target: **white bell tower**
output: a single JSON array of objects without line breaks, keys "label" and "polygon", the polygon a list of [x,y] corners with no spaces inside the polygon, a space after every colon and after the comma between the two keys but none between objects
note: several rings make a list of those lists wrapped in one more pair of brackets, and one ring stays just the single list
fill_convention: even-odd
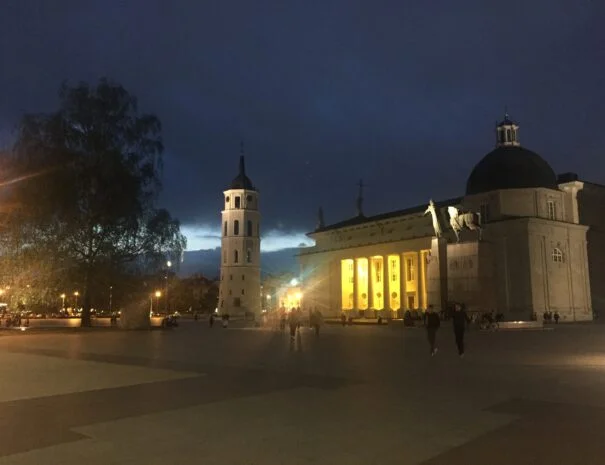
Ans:
[{"label": "white bell tower", "polygon": [[239,163],[239,173],[233,180],[228,190],[224,191],[224,208],[222,212],[221,270],[218,309],[219,315],[240,316],[252,313],[258,319],[261,311],[260,266],[260,218],[258,193],[251,181],[245,174],[244,157],[242,153]]}]

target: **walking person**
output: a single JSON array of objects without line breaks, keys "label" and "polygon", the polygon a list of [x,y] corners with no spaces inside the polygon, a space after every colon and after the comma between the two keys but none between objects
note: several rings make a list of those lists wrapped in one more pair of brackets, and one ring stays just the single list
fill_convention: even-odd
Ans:
[{"label": "walking person", "polygon": [[555,324],[558,324],[560,317],[560,316],[557,310],[556,312],[555,310],[554,317]]},{"label": "walking person", "polygon": [[289,321],[290,333],[290,342],[292,346],[295,344],[296,333],[299,325],[300,324],[298,316],[298,313],[295,308],[292,308],[290,312],[288,317]]},{"label": "walking person", "polygon": [[316,337],[317,336],[319,336],[321,326],[323,322],[323,316],[319,310],[315,309],[311,316],[312,320],[312,325],[315,330]]},{"label": "walking person", "polygon": [[211,313],[209,319],[209,327],[212,328],[214,323],[214,313]]},{"label": "walking person", "polygon": [[455,304],[454,311],[452,316],[454,333],[459,356],[464,357],[465,350],[464,341],[464,337],[467,324],[469,320],[465,310],[461,304]]},{"label": "walking person", "polygon": [[437,353],[436,340],[436,333],[440,326],[440,319],[438,314],[434,310],[433,305],[429,305],[426,312],[426,323],[427,335],[430,346],[431,356],[433,356]]}]

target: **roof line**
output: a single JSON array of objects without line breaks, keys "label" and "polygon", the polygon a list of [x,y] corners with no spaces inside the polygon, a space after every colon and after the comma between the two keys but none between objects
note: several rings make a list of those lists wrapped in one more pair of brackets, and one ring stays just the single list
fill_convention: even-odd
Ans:
[{"label": "roof line", "polygon": [[[423,212],[426,207],[425,203],[410,208],[383,213],[368,217],[355,217],[335,223],[308,233],[306,234],[309,236],[314,234],[342,228],[364,224],[382,220],[385,219]],[[435,202],[435,204],[439,208],[453,204],[460,203],[464,197],[457,197]]]}]

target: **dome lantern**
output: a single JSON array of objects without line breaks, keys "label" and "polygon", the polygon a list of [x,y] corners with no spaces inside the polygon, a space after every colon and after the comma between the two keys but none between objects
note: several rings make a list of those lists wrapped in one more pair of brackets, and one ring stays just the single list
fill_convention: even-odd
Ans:
[{"label": "dome lantern", "polygon": [[503,147],[520,146],[518,135],[519,126],[513,121],[509,117],[508,113],[506,111],[504,118],[496,127],[497,140],[496,147]]}]

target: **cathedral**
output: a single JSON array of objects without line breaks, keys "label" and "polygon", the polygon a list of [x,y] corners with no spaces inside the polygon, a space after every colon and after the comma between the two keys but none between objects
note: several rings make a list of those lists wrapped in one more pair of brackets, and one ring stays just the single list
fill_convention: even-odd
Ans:
[{"label": "cathedral", "polygon": [[301,249],[300,257],[304,307],[315,307],[328,317],[346,315],[354,318],[373,317],[392,318],[401,317],[406,310],[424,311],[430,304],[439,311],[452,302],[464,303],[469,311],[502,313],[506,320],[540,319],[545,311],[558,312],[562,320],[567,322],[591,320],[605,305],[605,218],[601,211],[605,201],[605,186],[580,180],[575,173],[556,174],[546,160],[536,153],[521,146],[519,138],[519,126],[507,116],[496,127],[496,147],[479,161],[468,176],[465,195],[445,200],[429,201],[424,205],[372,216],[364,216],[359,198],[357,216],[335,224],[325,225],[321,214],[315,230],[307,235],[315,241],[315,246]]}]

